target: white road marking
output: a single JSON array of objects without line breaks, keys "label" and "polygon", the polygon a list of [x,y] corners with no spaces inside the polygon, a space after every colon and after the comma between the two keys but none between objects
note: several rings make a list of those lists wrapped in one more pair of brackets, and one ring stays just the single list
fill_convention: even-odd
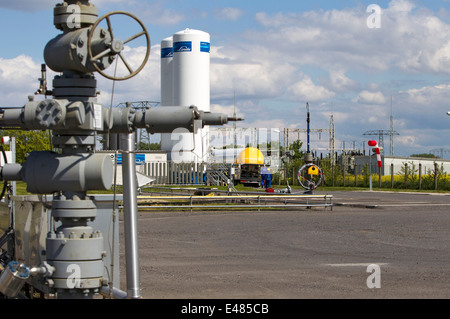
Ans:
[{"label": "white road marking", "polygon": [[370,265],[375,264],[381,266],[388,265],[388,263],[379,263],[373,262],[371,263],[350,263],[332,264],[323,264],[324,266],[339,267],[366,267]]}]

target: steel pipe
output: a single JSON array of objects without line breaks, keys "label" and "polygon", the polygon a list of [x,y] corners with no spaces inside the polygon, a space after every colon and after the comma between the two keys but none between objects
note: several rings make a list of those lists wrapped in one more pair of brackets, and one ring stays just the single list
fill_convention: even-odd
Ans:
[{"label": "steel pipe", "polygon": [[122,152],[123,150],[122,159],[123,189],[124,221],[125,242],[127,289],[128,298],[135,299],[141,298],[140,289],[140,277],[138,251],[138,238],[137,215],[137,182],[135,160],[135,153],[133,153],[135,146],[135,138],[134,134],[121,134],[120,140]]},{"label": "steel pipe", "polygon": [[113,287],[111,293],[111,288],[107,286],[103,286],[101,289],[100,294],[105,297],[108,298],[112,296],[112,298],[117,299],[127,299],[127,293],[117,288]]}]

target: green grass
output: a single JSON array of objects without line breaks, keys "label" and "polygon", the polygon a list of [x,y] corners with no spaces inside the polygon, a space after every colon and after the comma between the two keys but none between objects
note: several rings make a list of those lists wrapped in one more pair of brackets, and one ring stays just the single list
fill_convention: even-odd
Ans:
[{"label": "green grass", "polygon": [[16,182],[16,187],[17,195],[31,195],[31,193],[27,192],[26,187],[27,189],[27,186],[25,182],[24,182],[18,181],[20,182]]},{"label": "green grass", "polygon": [[[449,191],[443,190],[423,190],[413,189],[379,188],[374,185],[372,191],[380,191],[403,192],[431,193],[450,193]],[[344,187],[340,186],[335,187],[327,186],[319,187],[315,191],[333,192],[331,191],[368,191],[370,187],[352,187],[348,186]],[[195,185],[197,186],[189,185],[175,185],[171,186],[165,185],[167,186],[159,186],[157,187],[170,188],[208,188],[221,190],[226,191],[228,186],[217,186]],[[17,182],[17,195],[32,195],[26,189],[26,182]],[[264,192],[263,188],[254,188],[246,187],[242,185],[236,185],[235,188],[239,191],[259,191]],[[87,194],[113,194],[114,190],[113,189],[106,191],[91,191]],[[305,190],[301,186],[290,186],[294,191],[298,191]],[[273,185],[273,189],[283,189],[287,187],[284,185]],[[122,194],[122,187],[118,187],[117,193]]]}]

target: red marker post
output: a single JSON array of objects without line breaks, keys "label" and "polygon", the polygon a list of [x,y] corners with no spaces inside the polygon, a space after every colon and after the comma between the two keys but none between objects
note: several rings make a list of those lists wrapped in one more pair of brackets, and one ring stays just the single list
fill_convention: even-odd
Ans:
[{"label": "red marker post", "polygon": [[374,148],[377,155],[377,157],[378,167],[381,168],[382,166],[381,156],[379,147],[377,142],[373,140],[372,140],[368,142],[368,145]]},{"label": "red marker post", "polygon": [[0,143],[4,145],[8,145],[10,142],[10,137],[8,136],[4,136],[0,138]]},{"label": "red marker post", "polygon": [[[382,163],[380,149],[377,142],[373,140],[372,140],[368,142],[369,147],[373,147],[377,155],[377,159],[379,171],[379,187],[381,187],[381,171]],[[370,189],[372,192],[372,175],[370,171]],[[371,156],[370,157],[371,159]],[[371,167],[371,164],[370,165]]]}]

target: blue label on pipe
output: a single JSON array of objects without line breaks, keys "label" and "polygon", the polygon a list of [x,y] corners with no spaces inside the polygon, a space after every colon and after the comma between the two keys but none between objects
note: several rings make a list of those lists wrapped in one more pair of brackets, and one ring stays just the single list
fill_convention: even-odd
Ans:
[{"label": "blue label on pipe", "polygon": [[208,42],[200,42],[200,51],[203,52],[210,53],[210,43]]},{"label": "blue label on pipe", "polygon": [[192,42],[190,41],[184,41],[180,42],[175,42],[173,45],[173,51],[174,53],[187,52],[191,52],[192,50]]},{"label": "blue label on pipe", "polygon": [[172,58],[173,56],[173,48],[162,48],[161,51],[161,58]]}]

